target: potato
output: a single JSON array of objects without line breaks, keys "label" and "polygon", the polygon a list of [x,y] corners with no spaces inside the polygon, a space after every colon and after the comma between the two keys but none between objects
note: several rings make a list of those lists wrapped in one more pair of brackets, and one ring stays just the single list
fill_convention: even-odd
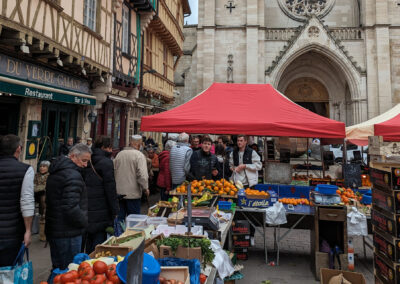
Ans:
[{"label": "potato", "polygon": [[174,279],[172,279],[168,280],[172,283],[170,284],[176,284],[176,280]]},{"label": "potato", "polygon": [[164,284],[166,280],[164,277],[159,277],[159,280],[160,284]]},{"label": "potato", "polygon": [[184,282],[180,281],[178,281],[177,284],[184,284]]}]

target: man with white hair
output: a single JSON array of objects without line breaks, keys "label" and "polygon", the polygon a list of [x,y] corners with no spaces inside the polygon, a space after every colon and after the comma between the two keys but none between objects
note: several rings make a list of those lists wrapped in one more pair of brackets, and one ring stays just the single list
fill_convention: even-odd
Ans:
[{"label": "man with white hair", "polygon": [[123,221],[128,214],[140,214],[141,201],[142,193],[145,193],[147,197],[149,196],[147,163],[146,158],[142,152],[139,151],[142,144],[142,136],[138,135],[133,135],[130,141],[129,147],[127,147],[117,155],[114,161],[115,178],[117,191],[117,195],[123,195],[124,197],[120,202],[120,211],[118,217],[119,220]]},{"label": "man with white hair", "polygon": [[193,152],[188,143],[189,141],[189,135],[186,133],[179,134],[178,141],[175,146],[173,146],[170,152],[170,167],[172,182],[172,187],[175,188],[184,182],[186,178],[186,176],[190,171],[190,159]]},{"label": "man with white hair", "polygon": [[45,228],[46,238],[50,245],[50,250],[53,269],[59,268],[61,270],[65,270],[73,260],[74,256],[81,251],[82,236],[85,231],[88,224],[88,216],[87,193],[85,183],[81,174],[81,170],[86,167],[91,158],[91,150],[87,145],[81,144],[77,144],[70,149],[68,157],[61,156],[51,163],[49,170],[50,175],[47,180],[46,187],[46,201]]}]

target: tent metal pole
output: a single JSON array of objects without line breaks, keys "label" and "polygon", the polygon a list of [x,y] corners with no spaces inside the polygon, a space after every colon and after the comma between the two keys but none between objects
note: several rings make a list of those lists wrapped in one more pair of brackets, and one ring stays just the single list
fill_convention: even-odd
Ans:
[{"label": "tent metal pole", "polygon": [[307,159],[307,167],[306,165],[307,169],[307,180],[309,176],[309,138],[307,138],[307,153],[306,151]]}]

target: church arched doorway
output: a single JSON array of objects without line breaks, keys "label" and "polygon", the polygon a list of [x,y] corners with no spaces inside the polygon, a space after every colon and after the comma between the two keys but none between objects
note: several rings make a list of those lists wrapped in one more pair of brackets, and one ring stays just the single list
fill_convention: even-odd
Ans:
[{"label": "church arched doorway", "polygon": [[329,117],[329,96],[328,92],[326,88],[321,82],[314,78],[308,77],[304,77],[293,80],[283,93],[290,99],[305,108],[322,116]]},{"label": "church arched doorway", "polygon": [[313,50],[311,50],[298,56],[287,66],[280,77],[278,88],[283,94],[293,101],[306,108],[320,115],[333,119],[345,122],[346,124],[351,125],[353,121],[350,108],[351,96],[348,83],[345,74],[338,65],[325,55]]}]

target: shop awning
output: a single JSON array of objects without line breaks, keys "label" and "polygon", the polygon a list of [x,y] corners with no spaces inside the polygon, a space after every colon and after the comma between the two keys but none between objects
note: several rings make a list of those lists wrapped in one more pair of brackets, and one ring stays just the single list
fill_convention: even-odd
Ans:
[{"label": "shop awning", "polygon": [[396,106],[384,113],[371,119],[359,124],[347,127],[346,128],[346,139],[350,142],[357,145],[362,146],[368,145],[368,136],[383,136],[384,141],[400,141],[400,104],[397,104]]},{"label": "shop awning", "polygon": [[217,134],[241,134],[265,136],[308,137],[331,138],[345,138],[345,127],[344,123],[329,119],[318,115],[296,104],[280,93],[268,84],[237,84],[215,83],[188,102],[169,111],[149,116],[142,117],[141,131],[204,133]]},{"label": "shop awning", "polygon": [[10,93],[15,95],[38,99],[48,100],[53,101],[76,104],[87,105],[96,105],[96,97],[86,94],[47,86],[27,81],[20,80],[4,76],[0,76],[0,92],[6,93]]}]

